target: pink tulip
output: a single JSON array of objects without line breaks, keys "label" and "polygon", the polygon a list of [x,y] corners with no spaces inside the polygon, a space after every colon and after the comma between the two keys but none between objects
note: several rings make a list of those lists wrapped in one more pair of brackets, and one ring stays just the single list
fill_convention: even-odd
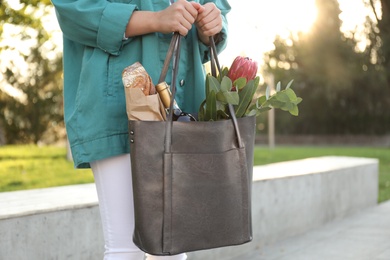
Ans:
[{"label": "pink tulip", "polygon": [[247,82],[255,78],[258,70],[258,65],[256,61],[252,61],[252,59],[245,57],[237,56],[239,57],[236,57],[231,66],[228,73],[228,77],[232,80],[233,83],[237,78],[243,77],[247,79]]}]

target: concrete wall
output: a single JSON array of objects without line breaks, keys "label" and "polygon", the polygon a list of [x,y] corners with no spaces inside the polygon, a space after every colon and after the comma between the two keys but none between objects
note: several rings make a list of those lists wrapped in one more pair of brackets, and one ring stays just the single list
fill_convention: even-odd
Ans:
[{"label": "concrete wall", "polygon": [[[376,204],[378,191],[378,163],[377,159],[344,157],[320,157],[254,167],[252,211],[254,240],[244,245],[189,253],[189,260],[226,259],[294,235],[300,234],[334,220],[339,219]],[[96,192],[93,184],[87,184],[36,190],[0,193],[0,259],[14,260],[57,259],[102,259],[103,249],[103,242],[97,203]]]},{"label": "concrete wall", "polygon": [[85,184],[52,188],[0,193],[0,260],[57,260],[68,259],[77,260],[102,259],[104,246],[96,192],[94,184]]},{"label": "concrete wall", "polygon": [[253,241],[244,245],[197,252],[189,255],[191,260],[214,259],[228,259],[242,254],[255,248],[259,248],[291,236],[301,234],[331,221],[345,217],[356,212],[377,204],[378,192],[378,161],[374,159],[345,157],[319,157],[254,167],[254,178],[252,198]]}]

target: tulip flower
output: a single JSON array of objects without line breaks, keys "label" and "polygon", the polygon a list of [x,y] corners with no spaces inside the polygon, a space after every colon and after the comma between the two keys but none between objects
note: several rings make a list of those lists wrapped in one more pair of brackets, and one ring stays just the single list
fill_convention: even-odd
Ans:
[{"label": "tulip flower", "polygon": [[258,65],[256,61],[252,61],[252,59],[245,57],[238,56],[233,62],[229,70],[228,75],[228,76],[232,81],[233,82],[237,79],[241,77],[242,77],[246,78],[247,82],[255,78],[258,70]]}]

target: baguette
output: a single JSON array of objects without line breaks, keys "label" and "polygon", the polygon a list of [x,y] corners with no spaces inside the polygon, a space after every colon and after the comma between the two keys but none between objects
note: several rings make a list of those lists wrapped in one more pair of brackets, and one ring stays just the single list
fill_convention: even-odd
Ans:
[{"label": "baguette", "polygon": [[145,96],[153,94],[157,93],[156,92],[155,87],[150,77],[143,66],[138,62],[135,62],[135,63],[125,68],[122,73],[122,80],[125,88],[140,88],[144,94]]}]

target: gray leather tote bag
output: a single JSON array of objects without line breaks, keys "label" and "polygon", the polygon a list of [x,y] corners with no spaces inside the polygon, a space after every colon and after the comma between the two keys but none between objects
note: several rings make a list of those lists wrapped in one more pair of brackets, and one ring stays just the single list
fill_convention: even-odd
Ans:
[{"label": "gray leather tote bag", "polygon": [[[251,241],[252,237],[251,210],[251,192],[255,127],[255,117],[236,118],[232,112],[232,119],[219,121],[201,122],[186,122],[172,121],[172,113],[166,121],[129,121],[129,132],[131,156],[135,214],[135,228],[133,236],[134,243],[142,250],[152,255],[172,255],[180,253],[226,246],[238,245]],[[175,52],[172,92],[174,98],[176,75],[179,56],[181,35],[175,34],[167,55],[166,64],[171,58]],[[217,58],[214,44],[212,44],[211,52],[212,60]],[[167,68],[164,68],[160,79],[164,78]]]}]

